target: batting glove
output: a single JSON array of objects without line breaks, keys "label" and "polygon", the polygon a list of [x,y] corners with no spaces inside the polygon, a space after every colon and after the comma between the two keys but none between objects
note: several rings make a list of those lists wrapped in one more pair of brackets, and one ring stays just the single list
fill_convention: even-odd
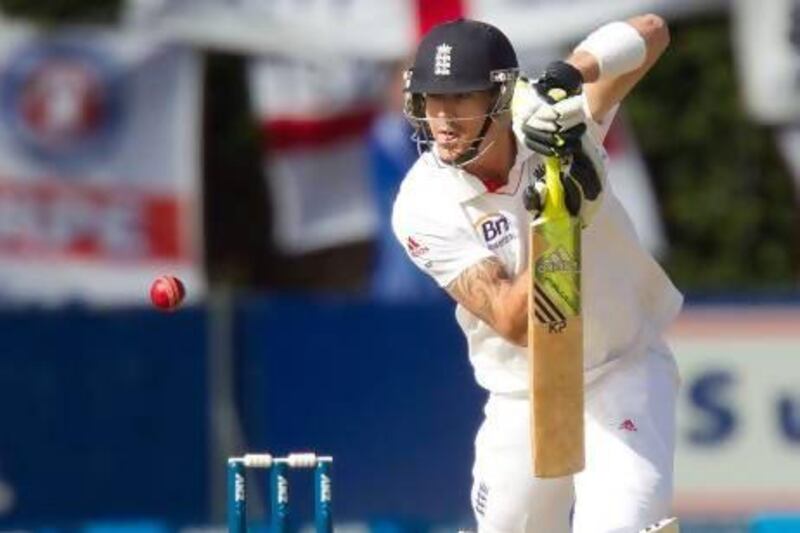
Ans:
[{"label": "batting glove", "polygon": [[562,156],[577,150],[580,144],[580,139],[585,129],[586,115],[584,109],[584,101],[581,95],[583,78],[579,71],[571,65],[562,61],[556,61],[547,66],[543,75],[533,82],[525,80],[517,85],[512,110],[515,125],[529,148],[544,155],[551,156]]},{"label": "batting glove", "polygon": [[583,77],[579,70],[567,62],[561,61],[554,61],[547,65],[543,74],[535,82],[534,86],[541,97],[549,104],[554,104],[559,101],[579,95],[582,93]]},{"label": "batting glove", "polygon": [[[580,139],[580,148],[562,159],[562,167],[561,180],[564,190],[565,205],[571,216],[580,218],[582,227],[587,227],[591,222],[601,202],[606,180],[605,152],[585,134]],[[541,213],[547,198],[547,190],[544,167],[538,167],[534,174],[534,180],[523,192],[523,200],[525,207],[533,217],[538,217]]]}]

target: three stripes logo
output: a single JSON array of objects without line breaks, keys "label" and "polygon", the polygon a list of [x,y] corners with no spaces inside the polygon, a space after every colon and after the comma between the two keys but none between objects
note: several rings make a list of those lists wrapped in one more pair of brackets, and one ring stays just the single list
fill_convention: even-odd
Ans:
[{"label": "three stripes logo", "polygon": [[534,284],[534,310],[536,319],[542,324],[548,326],[548,333],[561,333],[566,326],[566,318],[562,312],[552,300],[542,289],[538,284]]},{"label": "three stripes logo", "polygon": [[563,247],[559,247],[551,253],[542,256],[536,263],[536,272],[539,274],[546,274],[566,272],[577,272],[579,269],[578,263],[574,257]]}]

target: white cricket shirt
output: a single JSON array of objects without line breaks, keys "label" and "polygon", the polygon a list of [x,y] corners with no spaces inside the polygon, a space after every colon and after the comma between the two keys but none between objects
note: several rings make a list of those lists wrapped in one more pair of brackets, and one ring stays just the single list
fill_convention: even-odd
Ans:
[{"label": "white cricket shirt", "polygon": [[[463,170],[438,163],[432,153],[424,153],[406,175],[395,202],[392,218],[394,232],[413,262],[445,288],[468,268],[489,257],[498,257],[511,275],[519,275],[527,265],[529,220],[530,216],[523,206],[522,193],[536,167],[543,164],[543,158],[518,141],[516,158],[506,185],[492,192],[475,176]],[[620,357],[658,337],[680,310],[682,297],[659,265],[639,242],[632,223],[606,180],[605,194],[594,218],[582,235],[582,292],[584,339],[584,364],[587,376],[594,376]],[[479,384],[492,393],[512,393],[528,389],[528,349],[511,344],[464,307],[457,305],[456,318],[468,341],[469,357]],[[588,128],[593,139],[600,144],[613,117],[613,111],[602,124],[591,123]]]}]

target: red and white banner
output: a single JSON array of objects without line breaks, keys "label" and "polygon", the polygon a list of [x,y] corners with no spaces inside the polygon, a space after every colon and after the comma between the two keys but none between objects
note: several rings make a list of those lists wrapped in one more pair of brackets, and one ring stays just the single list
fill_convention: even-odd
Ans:
[{"label": "red and white banner", "polygon": [[0,301],[56,304],[67,301],[83,301],[102,305],[142,303],[147,299],[149,282],[160,272],[182,276],[194,298],[203,294],[198,158],[199,63],[191,50],[160,45],[151,39],[130,33],[79,30],[41,35],[25,26],[6,26],[0,34],[0,269]]},{"label": "red and white banner", "polygon": [[262,126],[264,172],[272,201],[273,230],[272,241],[283,253],[300,254],[372,239],[376,232],[378,218],[371,186],[371,169],[367,147],[367,135],[380,106],[380,99],[387,86],[388,69],[377,64],[335,58],[323,64],[290,57],[254,59],[250,66],[250,93],[256,115]]}]

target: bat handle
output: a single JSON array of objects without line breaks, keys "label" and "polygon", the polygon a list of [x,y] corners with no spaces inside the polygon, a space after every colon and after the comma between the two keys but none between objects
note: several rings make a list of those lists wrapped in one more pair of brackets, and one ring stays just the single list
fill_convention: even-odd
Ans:
[{"label": "bat handle", "polygon": [[556,215],[565,209],[565,197],[564,188],[561,179],[561,161],[559,157],[555,156],[545,157],[545,181],[547,189],[547,195],[542,213],[546,217],[551,217]]},{"label": "bat handle", "polygon": [[[553,218],[566,210],[564,187],[561,180],[561,169],[562,163],[560,157],[556,156],[545,157],[545,181],[547,189],[547,196],[544,207],[542,211],[542,215],[549,218]],[[562,88],[551,88],[548,92],[548,96],[555,102],[561,101],[569,95]]]}]

